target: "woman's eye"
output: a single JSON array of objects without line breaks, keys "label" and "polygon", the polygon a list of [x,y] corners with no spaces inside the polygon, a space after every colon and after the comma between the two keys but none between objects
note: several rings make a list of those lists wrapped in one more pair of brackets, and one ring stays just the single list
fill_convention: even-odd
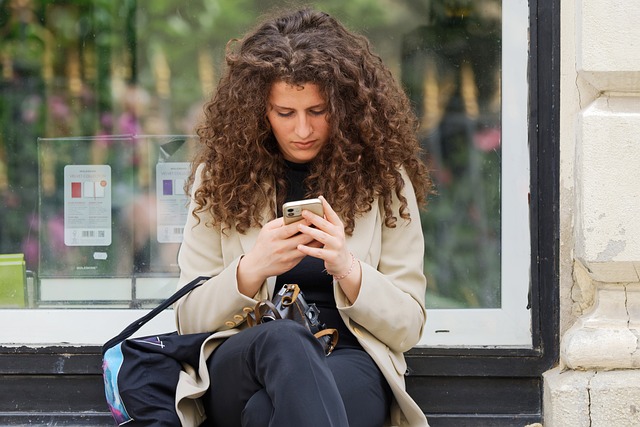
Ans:
[{"label": "woman's eye", "polygon": [[277,115],[280,117],[286,118],[287,117],[291,117],[293,114],[293,112],[277,112]]},{"label": "woman's eye", "polygon": [[316,116],[320,116],[325,114],[326,113],[326,109],[321,109],[323,110],[310,110],[310,114]]}]

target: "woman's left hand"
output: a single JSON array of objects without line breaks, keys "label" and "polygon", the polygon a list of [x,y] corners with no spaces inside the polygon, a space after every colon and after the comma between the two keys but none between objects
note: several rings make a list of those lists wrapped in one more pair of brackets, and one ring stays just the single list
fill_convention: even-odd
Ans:
[{"label": "woman's left hand", "polygon": [[320,196],[323,206],[325,219],[307,210],[302,211],[302,216],[315,227],[299,224],[299,231],[313,238],[315,242],[308,245],[298,245],[298,250],[307,255],[322,259],[327,272],[336,277],[342,277],[339,281],[340,285],[348,299],[353,303],[356,299],[360,290],[361,272],[359,263],[352,254],[346,244],[344,225],[336,213],[324,197]]}]

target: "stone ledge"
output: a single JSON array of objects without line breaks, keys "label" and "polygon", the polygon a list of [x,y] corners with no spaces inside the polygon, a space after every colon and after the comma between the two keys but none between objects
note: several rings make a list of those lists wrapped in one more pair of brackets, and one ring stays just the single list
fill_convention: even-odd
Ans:
[{"label": "stone ledge", "polygon": [[636,262],[587,263],[576,259],[574,267],[574,278],[575,284],[572,294],[574,298],[574,313],[582,314],[571,328],[562,337],[560,349],[561,365],[570,369],[589,370],[640,369],[640,280]]},{"label": "stone ledge", "polygon": [[595,70],[578,70],[578,76],[594,87],[600,92],[610,94],[620,93],[629,94],[636,94],[640,93],[638,86],[638,82],[640,78],[640,71],[596,71]]},{"label": "stone ledge", "polygon": [[543,373],[544,381],[544,427],[632,427],[640,425],[640,371],[636,370],[598,371],[562,371],[559,367]]},{"label": "stone ledge", "polygon": [[580,316],[593,309],[596,299],[596,289],[613,285],[615,290],[615,285],[623,286],[636,284],[640,284],[640,262],[587,262],[580,259],[575,259],[573,269],[573,275],[574,285],[571,292],[574,305],[572,310],[574,315]]}]

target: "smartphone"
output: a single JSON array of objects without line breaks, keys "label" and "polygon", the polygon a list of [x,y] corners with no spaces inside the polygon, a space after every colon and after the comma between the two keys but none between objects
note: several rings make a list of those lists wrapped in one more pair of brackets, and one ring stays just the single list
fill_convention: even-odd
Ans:
[{"label": "smartphone", "polygon": [[282,210],[285,224],[289,224],[301,220],[302,218],[301,214],[303,210],[308,210],[322,217],[324,216],[322,201],[317,198],[310,199],[288,202],[283,204]]}]

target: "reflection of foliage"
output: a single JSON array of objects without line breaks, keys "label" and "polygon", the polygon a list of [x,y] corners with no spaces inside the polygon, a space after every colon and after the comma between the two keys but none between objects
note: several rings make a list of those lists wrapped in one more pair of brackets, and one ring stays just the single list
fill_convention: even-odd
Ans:
[{"label": "reflection of foliage", "polygon": [[[23,240],[26,232],[33,224],[33,219],[37,206],[37,174],[33,173],[37,170],[35,139],[43,127],[44,96],[43,92],[44,84],[41,74],[46,33],[32,15],[22,15],[19,19],[15,14],[20,6],[12,2],[3,2],[0,6],[0,57],[2,61],[2,70],[0,84],[0,173],[5,176],[0,176],[0,202],[3,206],[0,210],[0,252],[23,252],[15,249],[15,241],[19,245]],[[31,145],[24,142],[31,138]],[[11,69],[7,67],[11,60]],[[12,212],[20,212],[13,216]]]},{"label": "reflection of foliage", "polygon": [[[269,12],[272,8],[304,3],[291,1],[223,0],[212,2],[203,0],[186,2],[179,0],[167,0],[140,4],[136,13],[136,53],[138,60],[138,83],[147,90],[152,91],[157,82],[157,60],[159,56],[166,58],[166,65],[171,74],[171,85],[170,110],[175,122],[176,112],[185,112],[195,103],[200,104],[204,97],[208,96],[212,87],[203,85],[205,79],[212,78],[214,85],[222,72],[225,45],[233,38],[239,38],[255,24],[262,14]],[[348,1],[327,0],[315,3],[320,8],[341,17],[347,22],[354,21],[362,28],[374,30],[385,27],[384,12],[379,1],[365,0]],[[214,74],[207,77],[204,73]]]},{"label": "reflection of foliage", "polygon": [[[29,269],[34,269],[38,232],[35,219],[38,181],[37,138],[128,133],[167,134],[191,134],[203,99],[211,93],[222,71],[225,45],[232,38],[242,36],[262,14],[276,7],[293,8],[307,3],[336,16],[349,27],[366,35],[391,69],[401,77],[422,120],[421,138],[429,154],[439,194],[433,199],[423,219],[427,247],[426,264],[431,291],[453,305],[496,306],[500,296],[493,284],[499,283],[499,207],[500,151],[491,132],[499,132],[499,0],[391,0],[329,0],[317,1],[287,0],[167,0],[147,1],[125,0],[29,0],[0,2],[0,196],[4,207],[0,212],[0,252],[26,252]],[[430,60],[438,68],[439,114],[424,109],[431,92],[424,93],[425,70]],[[459,70],[472,71],[474,92],[460,90]],[[135,152],[126,159],[133,167],[141,160]],[[434,55],[439,46],[449,54]],[[40,171],[44,181],[48,180],[48,170]],[[467,109],[475,102],[478,110],[474,112]],[[60,177],[54,177],[49,185],[55,186]]]},{"label": "reflection of foliage", "polygon": [[[444,299],[438,303],[443,306],[494,307],[500,306],[500,210],[499,177],[500,160],[499,152],[478,152],[471,148],[471,154],[483,169],[477,174],[473,173],[473,169],[460,170],[455,180],[447,184],[440,182],[437,187],[438,193],[430,202],[428,211],[422,218],[426,244],[425,267],[429,277],[429,292]],[[453,162],[467,161],[468,154],[460,150]]]},{"label": "reflection of foliage", "polygon": [[[274,7],[294,7],[310,2],[270,0],[167,0],[149,1],[125,0],[25,0],[0,2],[0,197],[3,207],[0,211],[0,252],[25,252],[28,268],[35,269],[38,235],[37,206],[39,169],[36,138],[133,133],[164,134],[193,134],[197,111],[216,84],[222,70],[225,44],[233,37],[239,37],[252,26],[259,16]],[[389,33],[400,31],[404,22],[419,22],[419,17],[410,17],[402,7],[395,7],[390,15],[383,0],[327,0],[310,3],[341,18],[351,27],[367,33],[375,43],[394,56],[398,48],[389,43]],[[59,179],[46,170],[41,173],[43,186],[54,192]],[[141,160],[134,155],[130,160],[135,163]]]},{"label": "reflection of foliage", "polygon": [[406,35],[403,45],[403,82],[421,120],[420,136],[432,170],[438,195],[434,197],[429,206],[430,210],[423,218],[426,247],[426,270],[430,280],[431,306],[499,307],[500,303],[500,127],[499,69],[500,30],[497,20],[484,18],[470,1],[451,1],[432,3],[431,24],[419,27]]}]

